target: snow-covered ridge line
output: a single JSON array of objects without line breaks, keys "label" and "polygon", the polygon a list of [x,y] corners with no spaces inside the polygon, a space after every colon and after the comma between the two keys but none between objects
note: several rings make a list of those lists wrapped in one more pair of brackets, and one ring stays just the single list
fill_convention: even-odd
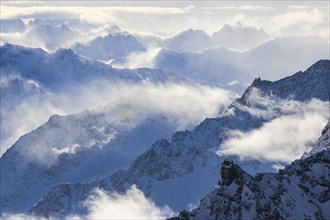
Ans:
[{"label": "snow-covered ridge line", "polygon": [[59,49],[51,54],[41,49],[36,49],[10,44],[6,44],[0,47],[1,57],[0,67],[2,76],[3,79],[16,77],[20,77],[24,79],[31,79],[41,84],[44,88],[54,92],[58,92],[66,88],[75,85],[88,83],[94,80],[125,80],[128,82],[138,82],[149,81],[153,83],[176,82],[187,81],[183,78],[170,71],[150,69],[151,68],[129,69],[116,69],[101,62],[89,60],[80,56],[71,49]]}]

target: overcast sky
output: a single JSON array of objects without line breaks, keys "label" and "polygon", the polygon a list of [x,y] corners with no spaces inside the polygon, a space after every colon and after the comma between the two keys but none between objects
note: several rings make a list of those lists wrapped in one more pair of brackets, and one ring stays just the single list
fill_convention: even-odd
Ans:
[{"label": "overcast sky", "polygon": [[234,25],[239,22],[245,25],[260,27],[264,28],[269,34],[278,35],[320,35],[328,38],[329,34],[329,1],[220,1],[7,1],[1,0],[1,19],[20,18],[24,19],[45,18],[76,18],[89,23],[105,24],[112,23],[117,25],[121,28],[132,32],[153,33],[165,36],[174,34],[189,28],[198,29],[202,29],[210,34],[218,30],[226,23]]}]

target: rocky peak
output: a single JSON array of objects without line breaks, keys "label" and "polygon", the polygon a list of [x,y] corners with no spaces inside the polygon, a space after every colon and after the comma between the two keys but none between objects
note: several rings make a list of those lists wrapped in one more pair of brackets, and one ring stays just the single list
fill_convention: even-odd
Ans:
[{"label": "rocky peak", "polygon": [[257,89],[260,93],[260,95],[264,95],[266,96],[273,95],[282,99],[293,99],[299,101],[307,101],[313,98],[319,99],[323,101],[330,101],[330,95],[328,87],[330,80],[330,60],[320,60],[315,63],[309,68],[305,72],[300,71],[293,75],[276,81],[261,80],[260,77],[255,79],[251,85],[247,89],[242,96],[242,97],[236,100],[239,103],[245,105],[249,105],[251,96],[253,96],[253,89]]},{"label": "rocky peak", "polygon": [[221,180],[222,184],[229,185],[233,182],[234,179],[239,178],[238,166],[234,164],[234,162],[230,159],[226,159],[222,162],[221,167],[221,173],[220,171],[221,176]]}]

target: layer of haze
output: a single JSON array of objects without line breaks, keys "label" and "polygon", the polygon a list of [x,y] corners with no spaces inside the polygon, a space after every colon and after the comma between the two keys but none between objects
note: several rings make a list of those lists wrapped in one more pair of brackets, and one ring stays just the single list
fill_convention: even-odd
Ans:
[{"label": "layer of haze", "polygon": [[124,29],[131,31],[144,33],[148,32],[158,34],[165,36],[169,36],[189,28],[206,30],[210,34],[218,30],[223,24],[236,24],[239,22],[246,25],[258,27],[262,27],[269,33],[276,35],[320,35],[325,37],[329,37],[329,5],[327,1],[250,1],[246,2],[212,1],[204,1],[200,2],[192,1],[181,1],[177,2],[171,1],[141,1],[137,2],[127,1],[122,2],[114,1],[107,2],[103,1],[90,1],[80,2],[72,1],[68,2],[60,1],[1,1],[1,19],[19,18],[28,19],[35,18],[78,19],[87,24],[94,24],[104,25],[108,23],[114,23]]}]

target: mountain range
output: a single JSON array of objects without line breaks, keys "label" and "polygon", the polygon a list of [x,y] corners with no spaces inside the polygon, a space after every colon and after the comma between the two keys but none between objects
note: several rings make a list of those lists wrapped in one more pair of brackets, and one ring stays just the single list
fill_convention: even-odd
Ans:
[{"label": "mountain range", "polygon": [[318,37],[279,37],[260,44],[245,51],[238,52],[224,48],[208,49],[201,52],[191,53],[180,53],[166,49],[161,50],[154,59],[154,63],[155,67],[173,71],[185,77],[194,79],[204,83],[223,84],[227,84],[235,80],[239,79],[241,83],[250,82],[253,78],[260,77],[275,80],[286,76],[298,69],[304,69],[308,68],[307,63],[312,63],[320,59],[327,59],[329,56],[328,48],[329,44],[324,38]]},{"label": "mountain range", "polygon": [[114,34],[109,34],[103,37],[98,37],[84,44],[78,43],[73,46],[72,50],[81,55],[91,58],[95,60],[100,60],[107,61],[118,58],[127,57],[130,53],[135,52],[145,52],[146,50],[142,44],[133,36],[129,34],[116,33]]},{"label": "mountain range", "polygon": [[[326,123],[328,116],[329,94],[328,90],[322,90],[329,80],[328,68],[330,64],[330,60],[320,60],[303,73],[299,73],[281,80],[273,82],[256,79],[241,98],[232,103],[221,117],[206,119],[192,130],[179,131],[173,134],[171,140],[163,139],[154,142],[149,149],[134,160],[129,167],[112,172],[100,179],[75,183],[62,183],[50,190],[37,204],[30,208],[27,213],[47,217],[52,216],[61,218],[70,214],[86,213],[86,208],[82,204],[96,187],[109,192],[113,191],[124,192],[134,183],[146,196],[151,198],[158,206],[167,205],[175,211],[189,207],[190,203],[195,203],[213,188],[219,178],[218,174],[222,163],[228,156],[220,153],[222,144],[231,138],[227,131],[236,130],[243,132],[250,132],[261,129],[268,124],[284,117],[296,117],[301,113],[299,108],[303,107],[310,101],[316,98],[324,100],[327,107],[319,113],[319,106],[308,110],[323,115],[322,123]],[[233,155],[229,157],[237,164],[243,167],[247,174],[242,171],[243,179],[255,186],[255,180],[250,176],[260,172],[266,172],[275,171],[279,164],[287,164],[280,160],[263,160],[259,158],[241,158]],[[268,111],[261,98],[271,98],[275,103],[276,108]],[[317,88],[321,88],[319,92],[308,94],[301,90],[302,86],[308,88],[313,85]],[[13,153],[7,152],[1,160],[6,160],[8,164]],[[311,148],[298,146],[297,150],[300,155],[304,154],[302,150]],[[295,108],[288,108],[288,103],[297,102]],[[234,195],[241,185],[233,184]],[[252,92],[257,89],[259,96]],[[8,196],[6,200],[11,201],[12,197]],[[273,182],[276,186],[282,182]],[[266,111],[266,116],[259,112]],[[285,105],[278,105],[284,101]],[[302,95],[303,99],[296,98]],[[309,141],[303,144],[308,145]],[[12,149],[19,149],[17,146]]]},{"label": "mountain range", "polygon": [[269,36],[262,28],[251,27],[240,24],[226,25],[211,35],[202,30],[189,29],[166,38],[147,33],[129,33],[112,24],[101,25],[81,17],[73,19],[16,19],[1,20],[0,73],[1,106],[0,213],[1,218],[72,218],[93,219],[96,205],[101,209],[128,210],[135,207],[145,209],[146,216],[160,216],[151,213],[163,213],[172,220],[197,219],[326,219],[330,214],[329,178],[330,144],[330,92],[329,88],[330,78],[329,41],[318,36],[280,37]]},{"label": "mountain range", "polygon": [[66,87],[71,87],[75,84],[82,84],[96,80],[119,80],[123,79],[134,82],[146,80],[153,82],[176,81],[182,81],[184,77],[179,77],[174,73],[170,71],[147,69],[149,68],[131,69],[117,69],[113,68],[109,65],[96,61],[87,59],[80,56],[71,49],[60,49],[52,53],[48,53],[41,49],[30,48],[9,44],[5,44],[0,48],[1,56],[1,61],[0,66],[1,70],[1,74],[4,79],[16,76],[20,77],[24,79],[33,80],[37,82],[42,86],[53,92],[58,92],[58,90],[65,90]]}]

